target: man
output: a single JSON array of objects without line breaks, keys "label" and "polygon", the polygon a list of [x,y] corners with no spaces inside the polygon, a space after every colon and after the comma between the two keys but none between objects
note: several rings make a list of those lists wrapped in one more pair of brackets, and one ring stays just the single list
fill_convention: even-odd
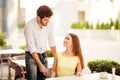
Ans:
[{"label": "man", "polygon": [[37,11],[37,15],[36,18],[33,19],[28,22],[25,27],[24,32],[25,37],[26,41],[26,47],[25,49],[26,53],[25,57],[27,73],[27,79],[30,80],[45,80],[46,71],[47,65],[46,52],[45,52],[47,49],[47,40],[48,42],[50,47],[54,57],[55,57],[56,53],[56,47],[55,45],[53,31],[54,33],[53,25],[49,21],[51,17],[53,14],[52,10],[47,6],[45,5],[43,5],[39,7]]}]

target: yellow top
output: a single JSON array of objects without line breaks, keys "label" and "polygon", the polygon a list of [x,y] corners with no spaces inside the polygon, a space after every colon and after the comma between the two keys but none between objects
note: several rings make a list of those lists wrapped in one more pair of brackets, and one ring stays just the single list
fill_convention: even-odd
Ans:
[{"label": "yellow top", "polygon": [[69,76],[74,75],[75,71],[79,58],[77,56],[71,57],[67,57],[63,56],[60,52],[58,55],[58,59],[57,70],[57,75],[58,77],[63,76]]}]

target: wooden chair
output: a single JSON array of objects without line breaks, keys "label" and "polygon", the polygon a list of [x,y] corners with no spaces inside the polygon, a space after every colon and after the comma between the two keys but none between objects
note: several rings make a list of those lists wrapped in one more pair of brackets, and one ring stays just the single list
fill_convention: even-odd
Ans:
[{"label": "wooden chair", "polygon": [[8,62],[9,60],[9,72],[10,70],[9,74],[10,72],[9,76],[11,79],[10,75],[11,77],[11,72],[10,68],[13,68],[15,71],[15,76],[14,80],[19,80],[17,79],[24,80],[26,79],[26,67],[25,67],[14,62],[12,61],[15,60],[20,60],[25,59],[25,55],[18,55],[20,56],[16,56],[9,58]]}]

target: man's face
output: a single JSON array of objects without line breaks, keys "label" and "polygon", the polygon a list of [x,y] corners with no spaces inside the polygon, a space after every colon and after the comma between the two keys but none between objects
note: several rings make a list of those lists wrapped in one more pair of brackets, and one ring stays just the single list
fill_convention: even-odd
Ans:
[{"label": "man's face", "polygon": [[45,17],[41,19],[40,20],[40,24],[44,25],[42,26],[47,26],[48,23],[50,19],[50,17]]}]

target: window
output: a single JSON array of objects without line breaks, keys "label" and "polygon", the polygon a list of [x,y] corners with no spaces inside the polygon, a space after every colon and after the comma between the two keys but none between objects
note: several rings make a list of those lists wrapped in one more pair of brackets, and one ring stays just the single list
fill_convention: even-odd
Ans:
[{"label": "window", "polygon": [[79,11],[78,14],[78,20],[80,21],[84,21],[85,19],[85,11]]}]

